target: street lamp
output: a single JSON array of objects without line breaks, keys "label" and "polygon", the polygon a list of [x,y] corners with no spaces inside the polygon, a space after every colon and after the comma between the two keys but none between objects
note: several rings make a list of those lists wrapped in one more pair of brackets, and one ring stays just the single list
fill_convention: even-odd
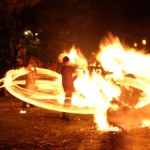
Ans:
[{"label": "street lamp", "polygon": [[38,33],[35,33],[35,36],[38,36]]},{"label": "street lamp", "polygon": [[142,45],[146,45],[146,39],[143,39],[142,41]]},{"label": "street lamp", "polygon": [[26,36],[30,35],[33,36],[33,34],[30,30],[26,30],[25,32],[24,30],[24,35]]},{"label": "street lamp", "polygon": [[134,46],[135,47],[137,47],[137,43],[135,41]]}]

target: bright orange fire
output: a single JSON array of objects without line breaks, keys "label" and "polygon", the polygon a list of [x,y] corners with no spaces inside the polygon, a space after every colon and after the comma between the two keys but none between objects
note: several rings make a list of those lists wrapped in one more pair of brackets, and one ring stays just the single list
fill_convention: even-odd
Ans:
[{"label": "bright orange fire", "polygon": [[150,63],[150,55],[145,53],[123,45],[117,37],[110,36],[100,43],[100,47],[99,52],[95,55],[97,62],[92,63],[90,64],[84,57],[81,52],[73,47],[69,53],[65,52],[60,55],[59,59],[61,60],[64,55],[68,55],[70,59],[72,64],[78,64],[77,72],[78,76],[74,83],[75,85],[76,91],[73,95],[72,102],[72,106],[64,109],[63,105],[65,94],[64,94],[61,82],[61,75],[55,72],[45,69],[41,68],[37,68],[37,72],[36,83],[38,88],[34,91],[28,90],[24,88],[25,80],[24,75],[28,73],[25,68],[14,70],[8,71],[4,80],[4,87],[13,95],[22,100],[35,105],[46,109],[50,109],[58,111],[64,111],[72,113],[93,114],[99,130],[105,131],[112,130],[119,130],[118,126],[127,130],[136,127],[150,126],[150,114],[149,110],[150,106],[149,100],[150,92],[150,70],[148,66]]}]

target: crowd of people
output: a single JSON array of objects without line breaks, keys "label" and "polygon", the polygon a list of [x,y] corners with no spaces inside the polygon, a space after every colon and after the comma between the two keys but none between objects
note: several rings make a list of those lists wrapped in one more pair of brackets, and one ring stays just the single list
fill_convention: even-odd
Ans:
[{"label": "crowd of people", "polygon": [[[29,56],[27,53],[27,48],[23,40],[20,40],[20,42],[18,46],[17,47],[18,51],[16,56],[15,59],[15,63],[11,61],[10,57],[7,56],[4,50],[1,51],[1,56],[2,56],[0,60],[0,70],[1,74],[0,75],[0,79],[4,78],[7,71],[11,69],[15,69],[23,67],[25,67],[25,70],[26,68],[28,72],[26,75],[26,82],[24,86],[26,89],[31,90],[36,90],[36,82],[35,84],[36,79],[36,75],[37,71],[36,68],[38,67],[42,67],[42,64],[40,59],[34,56]],[[64,56],[62,59],[62,60],[61,64],[56,57],[49,59],[49,60],[45,66],[46,66],[46,68],[59,73],[62,75],[62,86],[64,90],[65,94],[64,107],[70,107],[72,95],[75,90],[74,85],[74,81],[76,78],[77,77],[72,75],[75,73],[77,66],[75,65],[70,65],[70,60],[68,56]],[[68,114],[68,113],[63,112],[61,117],[65,120],[69,120],[70,118]],[[7,92],[5,88],[0,88],[0,95],[5,97]],[[22,102],[22,107],[25,108],[34,106],[25,102]]]}]

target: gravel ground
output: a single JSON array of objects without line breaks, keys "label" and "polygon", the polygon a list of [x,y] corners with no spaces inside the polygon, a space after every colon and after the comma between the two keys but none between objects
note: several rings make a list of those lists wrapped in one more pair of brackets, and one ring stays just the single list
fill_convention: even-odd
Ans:
[{"label": "gravel ground", "polygon": [[150,132],[149,128],[133,129],[127,132],[124,131],[120,132],[101,132],[96,129],[96,125],[93,121],[93,115],[87,115],[71,114],[73,120],[69,121],[65,121],[61,119],[61,112],[53,111],[37,107],[31,107],[26,109],[27,113],[23,114],[20,113],[22,101],[15,98],[9,95],[10,96],[4,96],[0,97],[0,150],[150,150]]}]

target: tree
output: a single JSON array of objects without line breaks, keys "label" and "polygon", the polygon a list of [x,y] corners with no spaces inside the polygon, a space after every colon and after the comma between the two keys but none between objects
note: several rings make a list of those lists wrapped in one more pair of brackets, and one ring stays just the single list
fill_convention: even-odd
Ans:
[{"label": "tree", "polygon": [[20,30],[22,25],[21,21],[20,14],[24,9],[28,7],[32,7],[36,5],[37,3],[41,1],[42,0],[25,0],[27,1],[21,0],[1,0],[0,3],[0,32],[2,36],[3,37],[0,37],[1,42],[0,44],[3,45],[8,45],[8,44],[12,38],[16,37]]}]

